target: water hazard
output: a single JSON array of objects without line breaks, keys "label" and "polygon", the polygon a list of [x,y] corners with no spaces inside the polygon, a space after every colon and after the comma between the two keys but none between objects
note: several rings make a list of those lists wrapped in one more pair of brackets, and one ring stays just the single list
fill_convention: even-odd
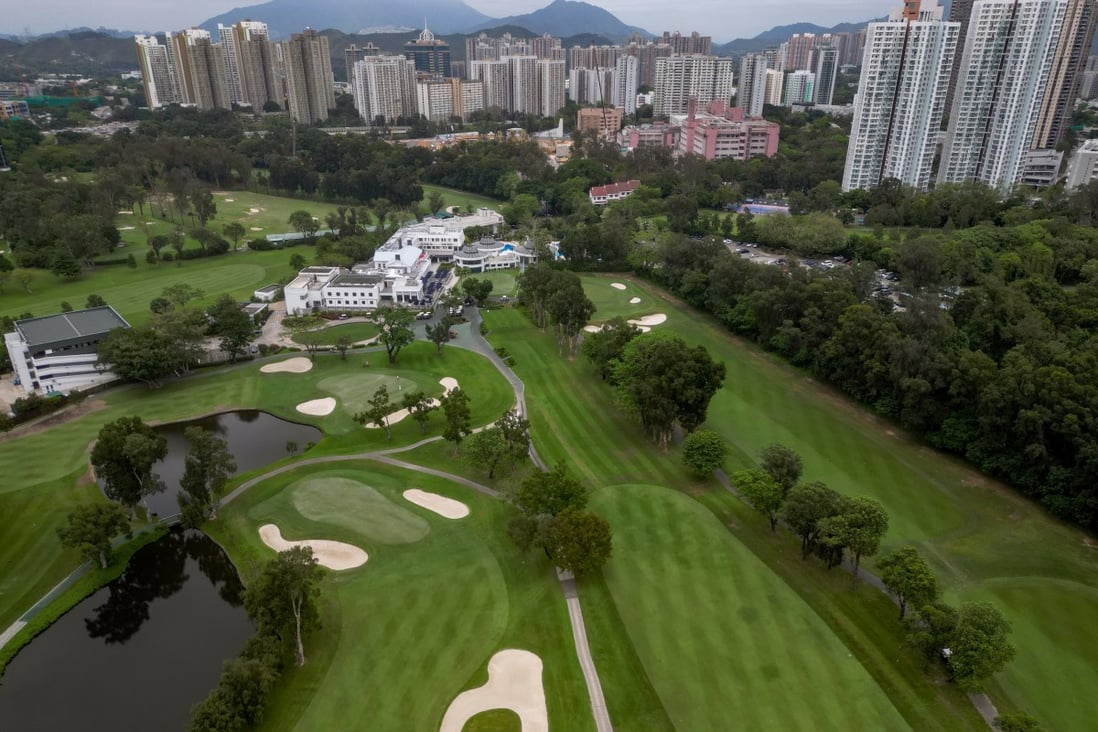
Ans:
[{"label": "water hazard", "polygon": [[238,410],[189,421],[159,426],[155,429],[168,440],[168,456],[154,466],[154,470],[165,482],[167,489],[162,493],[148,497],[149,510],[161,516],[169,516],[178,513],[177,492],[184,469],[184,460],[189,447],[183,433],[187,427],[196,426],[212,431],[227,442],[228,448],[235,458],[238,474],[265,466],[290,454],[287,448],[295,452],[304,451],[309,443],[321,440],[322,432],[317,428],[280,419],[268,413],[255,410]]},{"label": "water hazard", "polygon": [[110,730],[114,732],[185,729],[192,707],[216,685],[223,661],[233,656],[255,631],[241,604],[242,589],[235,568],[220,547],[200,532],[177,530],[135,553],[122,576],[83,601],[34,640],[11,661],[0,683],[0,729],[24,732],[67,730]]}]

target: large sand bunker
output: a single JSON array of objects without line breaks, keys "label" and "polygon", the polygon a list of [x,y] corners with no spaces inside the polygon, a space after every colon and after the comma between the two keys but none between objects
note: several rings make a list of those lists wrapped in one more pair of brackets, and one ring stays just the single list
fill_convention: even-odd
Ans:
[{"label": "large sand bunker", "polygon": [[610,284],[611,287],[618,290],[625,290],[627,289],[626,285],[622,283],[615,282]]},{"label": "large sand bunker", "polygon": [[538,656],[528,651],[512,649],[497,652],[488,663],[489,681],[481,687],[463,692],[452,701],[442,721],[440,732],[461,732],[466,722],[475,715],[486,710],[503,708],[512,710],[519,716],[522,732],[548,732],[549,728],[546,702],[542,680],[542,661]]},{"label": "large sand bunker", "polygon": [[469,515],[470,511],[465,503],[436,494],[418,489],[408,489],[402,494],[405,499],[413,503],[448,519],[454,520],[463,518]]},{"label": "large sand bunker", "polygon": [[296,373],[304,373],[310,371],[314,365],[310,359],[303,357],[295,357],[282,361],[262,366],[260,370],[264,373],[277,373],[281,372]]},{"label": "large sand bunker", "polygon": [[630,319],[628,322],[633,325],[645,327],[649,327],[662,324],[667,321],[667,315],[659,312],[658,314],[648,315],[638,319]]},{"label": "large sand bunker", "polygon": [[[400,409],[400,410],[390,413],[387,420],[390,426],[398,423],[410,415],[409,409]],[[459,386],[459,382],[455,378],[449,377],[443,377],[439,382],[444,388],[444,394],[448,394]],[[367,423],[366,428],[378,428],[377,423]],[[432,399],[431,402],[435,407],[440,406],[440,402],[436,399]]]},{"label": "large sand bunker", "polygon": [[325,416],[332,413],[336,406],[336,398],[328,397],[308,401],[301,403],[296,406],[296,410],[301,413],[312,416]]},{"label": "large sand bunker", "polygon": [[602,331],[604,327],[597,325],[588,325],[583,328],[584,332],[593,333],[598,333]]},{"label": "large sand bunker", "polygon": [[361,566],[367,562],[368,554],[358,547],[338,541],[318,539],[295,541],[283,540],[279,527],[273,524],[265,524],[259,528],[259,535],[266,545],[277,552],[285,551],[296,546],[310,547],[320,565],[334,570],[346,570]]}]

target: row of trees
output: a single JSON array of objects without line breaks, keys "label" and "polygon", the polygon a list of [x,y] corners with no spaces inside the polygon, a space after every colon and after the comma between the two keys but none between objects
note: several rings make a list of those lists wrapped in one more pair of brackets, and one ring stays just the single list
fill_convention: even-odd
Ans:
[{"label": "row of trees", "polygon": [[[925,668],[942,667],[964,691],[978,691],[986,680],[1011,662],[1016,652],[1010,641],[1010,625],[992,604],[985,602],[964,603],[958,609],[940,600],[939,584],[929,564],[914,547],[905,546],[880,557],[875,563],[883,586],[894,596],[909,643],[923,655]],[[801,483],[802,463],[798,454],[782,445],[771,445],[761,452],[758,469],[738,471],[731,476],[731,483],[749,504],[768,519],[772,532],[782,523],[801,539],[803,560],[813,553],[824,559],[829,569],[842,564],[847,554],[855,588],[862,559],[876,554],[888,527],[888,514],[879,502],[868,497],[846,497],[819,481]],[[684,462],[697,473],[714,463],[713,433],[697,432],[684,443]]]}]

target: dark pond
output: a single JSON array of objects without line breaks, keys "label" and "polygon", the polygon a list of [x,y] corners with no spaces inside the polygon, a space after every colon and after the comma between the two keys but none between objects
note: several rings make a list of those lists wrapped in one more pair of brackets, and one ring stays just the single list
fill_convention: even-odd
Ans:
[{"label": "dark pond", "polygon": [[24,732],[68,730],[107,730],[114,732],[184,729],[192,707],[216,685],[223,661],[233,656],[255,630],[240,604],[242,587],[232,564],[219,546],[199,532],[176,530],[136,553],[121,577],[84,600],[20,652],[9,665],[0,684],[0,729]]},{"label": "dark pond", "polygon": [[288,442],[296,443],[298,451],[304,451],[308,443],[320,441],[323,433],[317,428],[280,419],[268,413],[255,410],[240,410],[158,427],[157,431],[168,439],[168,456],[153,468],[165,482],[167,491],[148,497],[149,509],[162,517],[178,513],[177,495],[179,482],[184,470],[184,460],[189,446],[183,435],[185,428],[196,425],[214,432],[228,443],[228,448],[235,458],[238,473],[257,469],[287,456],[286,446]]}]

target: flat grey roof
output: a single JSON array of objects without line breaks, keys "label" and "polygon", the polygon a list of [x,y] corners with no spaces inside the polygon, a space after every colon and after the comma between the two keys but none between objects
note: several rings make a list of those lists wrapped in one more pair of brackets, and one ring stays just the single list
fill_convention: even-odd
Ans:
[{"label": "flat grey roof", "polygon": [[82,337],[101,336],[118,327],[129,327],[128,323],[110,306],[100,307],[16,321],[15,326],[29,346],[35,347]]},{"label": "flat grey roof", "polygon": [[332,286],[343,286],[372,285],[384,281],[384,275],[376,274],[340,274],[331,283]]},{"label": "flat grey roof", "polygon": [[271,284],[255,290],[257,292],[265,292],[263,293],[271,292],[275,292],[282,289],[282,285],[275,284]]}]

